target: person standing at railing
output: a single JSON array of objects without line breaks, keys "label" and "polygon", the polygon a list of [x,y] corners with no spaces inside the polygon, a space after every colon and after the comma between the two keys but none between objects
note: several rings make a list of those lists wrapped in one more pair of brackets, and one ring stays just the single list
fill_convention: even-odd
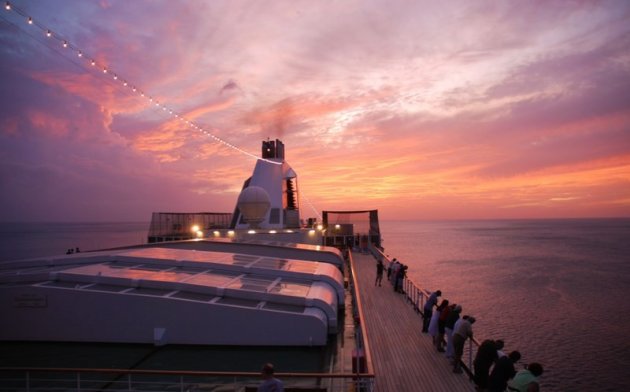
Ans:
[{"label": "person standing at railing", "polygon": [[497,354],[499,359],[507,356],[503,350],[504,346],[504,341],[500,339],[494,341],[497,349]]},{"label": "person standing at railing", "polygon": [[389,265],[387,269],[387,276],[388,280],[391,279],[392,269],[393,269],[393,265],[398,262],[396,258],[393,258],[392,262]]},{"label": "person standing at railing", "polygon": [[423,325],[422,332],[427,333],[431,318],[433,313],[433,309],[437,304],[438,298],[442,294],[440,290],[437,290],[430,295],[425,304],[423,310]]},{"label": "person standing at railing", "polygon": [[392,265],[390,280],[390,281],[394,287],[395,285],[396,279],[398,271],[401,266],[401,264],[396,258]]},{"label": "person standing at railing", "polygon": [[474,380],[478,391],[485,391],[488,385],[488,380],[491,367],[498,358],[497,347],[493,340],[484,340],[478,348],[473,364],[474,368]]},{"label": "person standing at railing", "polygon": [[541,364],[537,363],[530,363],[525,369],[518,372],[513,379],[509,381],[507,389],[508,391],[517,392],[539,392],[540,389],[538,379],[543,373],[543,368]]},{"label": "person standing at railing", "polygon": [[403,284],[404,279],[406,276],[406,272],[408,268],[408,266],[403,264],[401,264],[397,272],[395,280],[394,291],[397,292],[403,293],[404,291],[402,286]]},{"label": "person standing at railing", "polygon": [[459,320],[462,309],[461,305],[456,305],[447,317],[445,324],[445,332],[447,336],[447,340],[446,355],[449,360],[453,360],[454,356],[453,333],[455,324]]},{"label": "person standing at railing", "polygon": [[379,288],[381,286],[383,275],[384,269],[384,265],[382,259],[379,258],[377,262],[376,269],[376,274],[375,287],[378,283]]},{"label": "person standing at railing", "polygon": [[261,375],[264,381],[258,386],[257,392],[284,392],[284,387],[282,381],[274,377],[274,367],[271,363],[267,363],[262,367]]},{"label": "person standing at railing", "polygon": [[431,335],[433,339],[433,343],[436,348],[441,347],[441,344],[437,342],[439,335],[439,320],[441,313],[444,309],[448,308],[449,301],[444,298],[440,304],[433,313],[429,324],[428,331],[430,335]]},{"label": "person standing at railing", "polygon": [[455,373],[462,373],[461,363],[461,359],[463,354],[464,344],[468,338],[472,339],[473,335],[472,325],[476,321],[474,317],[470,316],[464,316],[455,329],[453,335],[454,347],[455,355],[455,359],[453,371]]},{"label": "person standing at railing", "polygon": [[520,360],[521,356],[520,352],[516,351],[512,351],[506,356],[500,356],[497,362],[493,368],[488,380],[488,392],[502,392],[506,389],[508,381],[513,378],[516,373],[514,364]]},{"label": "person standing at railing", "polygon": [[444,341],[446,322],[446,320],[457,304],[453,304],[448,306],[447,306],[441,310],[439,315],[438,322],[438,335],[436,341],[436,348],[438,352],[445,352],[443,345]]}]

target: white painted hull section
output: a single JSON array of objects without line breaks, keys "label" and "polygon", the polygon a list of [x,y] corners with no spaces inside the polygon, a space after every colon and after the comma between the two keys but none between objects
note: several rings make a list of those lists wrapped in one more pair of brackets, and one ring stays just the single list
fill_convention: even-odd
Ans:
[{"label": "white painted hull section", "polygon": [[327,318],[320,309],[306,308],[302,314],[286,312],[169,298],[81,290],[80,296],[74,289],[14,286],[0,288],[0,312],[4,319],[0,328],[0,340],[13,340],[63,341],[174,344],[241,345],[325,345],[327,338]]}]

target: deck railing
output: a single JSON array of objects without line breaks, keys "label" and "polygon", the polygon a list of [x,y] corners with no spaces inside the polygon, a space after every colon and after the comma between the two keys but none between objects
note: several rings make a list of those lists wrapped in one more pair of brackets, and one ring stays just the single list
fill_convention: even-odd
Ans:
[{"label": "deck railing", "polygon": [[[424,305],[430,294],[429,292],[419,287],[414,281],[407,277],[405,277],[403,281],[403,291],[406,298],[412,305],[414,310],[423,317],[423,313]],[[480,342],[474,337],[471,339],[467,339],[468,345],[465,353],[467,358],[467,362],[462,359],[461,363],[462,367],[471,379],[473,378],[473,362],[474,354],[480,345]],[[373,255],[377,258],[383,260],[386,270],[392,262],[380,249],[372,245],[370,248]],[[420,319],[420,326],[422,323],[422,319]]]},{"label": "deck railing", "polygon": [[[0,368],[0,391],[24,391],[28,392],[49,391],[83,392],[102,391],[118,392],[123,391],[161,392],[168,391],[190,392],[219,390],[242,391],[255,390],[260,382],[260,374],[253,372],[221,372],[109,369],[59,368],[6,368]],[[350,373],[276,373],[275,376],[283,381],[286,391],[311,391],[346,392],[350,390],[363,391],[372,391],[373,375],[366,377],[362,374]]]},{"label": "deck railing", "polygon": [[[358,295],[359,291],[359,283],[355,278],[356,274],[352,252],[348,252],[348,257],[350,265],[350,272],[349,277],[352,287],[351,291],[354,303],[353,310],[355,312],[354,317],[355,321],[358,322],[358,329],[356,326],[356,343],[357,351],[355,368],[359,373],[364,373],[363,377],[369,378],[373,381],[374,376],[372,359],[369,341],[364,321],[363,308],[360,295]],[[361,360],[361,355],[362,353],[365,363],[365,368],[362,367]]]}]

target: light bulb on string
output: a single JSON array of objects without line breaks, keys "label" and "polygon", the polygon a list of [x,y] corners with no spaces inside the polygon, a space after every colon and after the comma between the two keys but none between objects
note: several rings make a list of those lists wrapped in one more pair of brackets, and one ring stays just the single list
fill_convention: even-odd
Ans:
[{"label": "light bulb on string", "polygon": [[[157,107],[161,107],[163,111],[176,118],[179,119],[192,129],[194,129],[220,143],[234,150],[242,153],[256,159],[261,159],[267,161],[243,150],[223,140],[197,124],[188,120],[163,104],[142,92],[134,86],[131,86],[134,93],[139,93],[141,96],[146,98]],[[29,25],[34,25],[42,32],[39,34],[44,34],[50,39],[53,35],[53,31],[40,23],[35,24],[33,18],[19,9],[14,9],[20,16],[24,17]],[[60,37],[54,37],[61,42],[63,48],[70,48],[80,58],[86,57],[82,50],[65,40],[60,39]],[[118,75],[107,68],[98,64],[103,74],[111,74],[114,81],[118,79]],[[14,8],[9,1],[5,1],[5,8],[8,12]],[[88,57],[85,59],[90,61],[91,66],[97,66],[96,60]],[[128,82],[123,79],[121,79],[123,86],[128,87]]]}]

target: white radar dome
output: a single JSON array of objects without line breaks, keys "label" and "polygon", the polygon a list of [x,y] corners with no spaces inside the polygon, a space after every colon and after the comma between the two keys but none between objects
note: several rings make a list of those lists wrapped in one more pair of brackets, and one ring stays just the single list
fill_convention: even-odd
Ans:
[{"label": "white radar dome", "polygon": [[270,199],[268,193],[263,188],[256,186],[250,186],[244,189],[243,189],[238,198],[237,205],[243,217],[243,220],[251,225],[255,226],[259,223],[263,221],[270,206]]}]

